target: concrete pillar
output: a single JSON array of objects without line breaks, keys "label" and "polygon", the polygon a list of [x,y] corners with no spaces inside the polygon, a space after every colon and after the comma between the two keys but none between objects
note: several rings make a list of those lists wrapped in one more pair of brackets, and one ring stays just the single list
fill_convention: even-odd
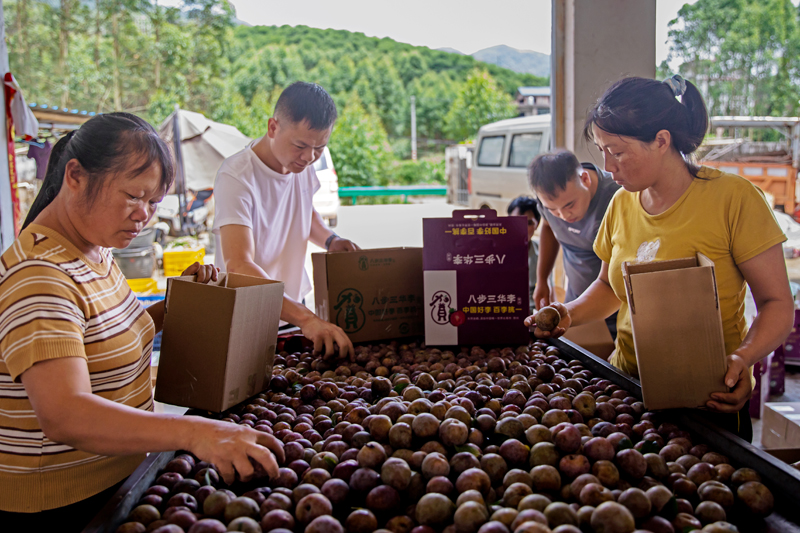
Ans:
[{"label": "concrete pillar", "polygon": [[553,98],[551,143],[554,148],[566,148],[575,152],[581,161],[592,161],[602,165],[602,158],[598,151],[583,140],[582,131],[587,112],[607,88],[618,79],[628,76],[654,77],[656,69],[655,38],[656,0],[552,0],[553,31],[551,81],[551,91]]},{"label": "concrete pillar", "polygon": [[[9,167],[6,126],[7,117],[4,109],[5,105],[3,100],[2,120],[0,122],[0,247],[0,253],[4,252],[15,240],[12,195],[9,173]],[[8,54],[6,42],[3,6],[0,5],[0,84],[9,70]],[[4,95],[4,88],[0,95]]]}]

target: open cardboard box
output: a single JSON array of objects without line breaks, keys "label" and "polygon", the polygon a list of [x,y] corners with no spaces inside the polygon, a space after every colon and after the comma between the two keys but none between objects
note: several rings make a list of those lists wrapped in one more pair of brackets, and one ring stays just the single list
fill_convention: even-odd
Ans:
[{"label": "open cardboard box", "polygon": [[762,446],[766,449],[776,448],[780,449],[793,448],[800,448],[800,403],[782,402],[772,403],[768,402],[764,406],[762,417],[762,435],[761,440]]},{"label": "open cardboard box", "polygon": [[364,342],[411,336],[421,336],[424,331],[422,248],[388,248],[341,252],[312,254],[316,313],[320,318],[340,326],[353,342]]},{"label": "open cardboard box", "polygon": [[673,260],[642,263],[624,262],[622,267],[627,291],[636,356],[644,403],[648,410],[704,407],[712,392],[728,392],[723,380],[727,369],[725,346],[713,261],[698,252],[695,257]]},{"label": "open cardboard box", "polygon": [[205,284],[197,283],[194,277],[169,278],[167,287],[163,336],[154,400],[165,403],[217,412],[227,409],[262,391],[268,386],[271,375],[284,290],[284,283],[234,273],[220,273],[218,281]]}]

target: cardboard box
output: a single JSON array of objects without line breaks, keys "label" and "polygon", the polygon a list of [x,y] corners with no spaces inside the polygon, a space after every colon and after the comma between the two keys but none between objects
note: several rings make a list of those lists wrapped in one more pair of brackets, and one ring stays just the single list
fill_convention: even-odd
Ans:
[{"label": "cardboard box", "polygon": [[425,341],[428,345],[491,344],[527,344],[530,339],[524,320],[529,314],[527,222],[525,217],[497,217],[495,210],[455,210],[452,218],[423,219],[423,240]]},{"label": "cardboard box", "polygon": [[695,257],[683,259],[642,263],[622,263],[630,311],[635,349],[644,403],[648,410],[704,407],[713,392],[725,392],[726,353],[713,262],[699,252]]},{"label": "cardboard box", "polygon": [[390,248],[384,249],[361,250],[353,252],[319,253],[312,254],[316,314],[323,319],[339,326],[345,331],[353,342],[363,342],[410,336],[421,336],[424,330],[423,305],[422,248]]},{"label": "cardboard box", "polygon": [[268,386],[271,374],[284,289],[284,283],[240,274],[222,273],[216,283],[200,284],[191,277],[172,278],[168,280],[164,328],[155,395],[155,401],[218,412],[229,408],[262,391]]},{"label": "cardboard box", "polygon": [[800,403],[766,403],[763,412],[762,438],[761,442],[764,448],[800,448]]},{"label": "cardboard box", "polygon": [[769,454],[786,463],[790,465],[800,462],[800,448],[789,448],[785,449],[770,449],[766,450]]},{"label": "cardboard box", "polygon": [[755,385],[750,399],[749,410],[750,418],[761,418],[765,403],[769,401],[770,391],[772,354],[763,360],[759,361],[753,366],[752,370],[755,381]]}]

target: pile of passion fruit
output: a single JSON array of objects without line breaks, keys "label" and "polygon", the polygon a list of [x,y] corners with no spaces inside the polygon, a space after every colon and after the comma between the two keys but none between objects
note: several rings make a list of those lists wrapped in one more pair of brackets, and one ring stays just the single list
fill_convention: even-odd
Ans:
[{"label": "pile of passion fruit", "polygon": [[290,533],[390,532],[401,533],[610,533],[741,532],[773,511],[774,497],[753,469],[738,467],[673,423],[645,410],[641,401],[608,380],[593,376],[579,361],[565,361],[557,348],[540,341],[530,346],[485,350],[479,347],[450,351],[393,343],[358,347],[351,360],[324,360],[306,351],[277,355],[269,390],[219,417],[274,435],[284,443],[285,458],[277,476],[226,486],[213,466],[186,454],[176,456],[146,492],[117,533],[212,533],[230,531]]}]

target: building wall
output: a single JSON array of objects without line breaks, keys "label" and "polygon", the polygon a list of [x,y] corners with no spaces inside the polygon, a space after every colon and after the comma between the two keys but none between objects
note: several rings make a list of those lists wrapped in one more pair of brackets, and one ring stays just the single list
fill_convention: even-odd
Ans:
[{"label": "building wall", "polygon": [[[5,251],[13,242],[15,238],[14,231],[13,208],[9,175],[9,166],[6,127],[6,116],[4,111],[0,123],[0,145],[2,149],[0,153],[0,252]],[[9,71],[8,54],[5,36],[5,30],[3,9],[0,5],[0,78],[4,77],[5,73]],[[5,95],[3,90],[0,95]]]},{"label": "building wall", "polygon": [[655,51],[655,0],[553,0],[553,43],[551,87],[553,113],[554,147],[563,147],[575,151],[579,159],[602,163],[602,158],[594,147],[589,147],[582,137],[582,130],[587,112],[607,88],[618,79],[628,76],[654,77],[656,68]]}]

